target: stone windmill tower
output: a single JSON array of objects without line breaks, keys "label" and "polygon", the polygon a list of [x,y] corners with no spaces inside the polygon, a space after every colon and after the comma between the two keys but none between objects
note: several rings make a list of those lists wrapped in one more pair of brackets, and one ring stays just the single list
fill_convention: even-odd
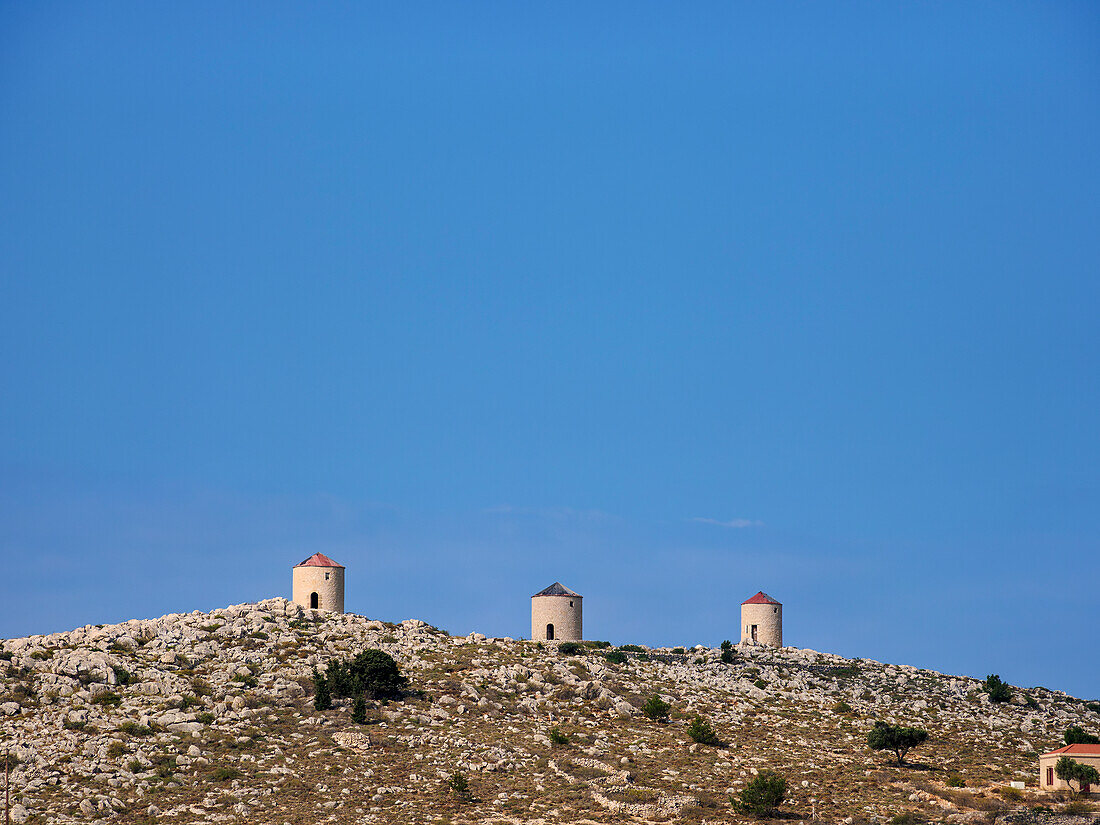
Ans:
[{"label": "stone windmill tower", "polygon": [[580,641],[582,637],[582,596],[564,586],[558,581],[531,597],[532,630],[530,639],[542,641]]},{"label": "stone windmill tower", "polygon": [[307,608],[323,610],[339,613],[344,613],[344,589],[345,567],[321,553],[316,553],[293,568],[293,579],[292,602]]},{"label": "stone windmill tower", "polygon": [[782,620],[782,604],[765,593],[762,590],[741,604],[741,644],[760,644],[779,648],[783,647]]}]

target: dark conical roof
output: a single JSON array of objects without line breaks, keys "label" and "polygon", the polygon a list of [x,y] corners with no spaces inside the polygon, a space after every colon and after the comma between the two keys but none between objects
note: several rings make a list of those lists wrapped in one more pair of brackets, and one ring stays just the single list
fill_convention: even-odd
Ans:
[{"label": "dark conical roof", "polygon": [[564,596],[581,597],[577,593],[564,586],[560,582],[556,582],[538,593],[534,594],[534,597],[547,596]]}]

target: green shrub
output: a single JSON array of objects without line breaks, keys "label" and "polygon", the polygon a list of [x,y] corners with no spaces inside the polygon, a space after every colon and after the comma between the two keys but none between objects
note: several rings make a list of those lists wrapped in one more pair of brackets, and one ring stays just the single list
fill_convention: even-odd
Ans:
[{"label": "green shrub", "polygon": [[128,721],[121,724],[118,728],[119,731],[129,736],[137,738],[144,738],[152,735],[153,731],[148,727],[132,721]]},{"label": "green shrub", "polygon": [[787,788],[787,780],[774,771],[766,770],[757,775],[736,797],[731,797],[731,802],[738,813],[761,818],[773,816],[785,799]]},{"label": "green shrub", "polygon": [[1008,786],[1000,786],[995,789],[998,794],[1007,801],[1020,802],[1024,800],[1025,796],[1024,792],[1022,790]]},{"label": "green shrub", "polygon": [[560,654],[570,656],[580,654],[583,649],[581,645],[575,642],[567,641],[559,644],[557,648]]},{"label": "green shrub", "polygon": [[623,664],[627,662],[628,658],[621,650],[615,650],[605,653],[604,656],[605,660],[613,664]]},{"label": "green shrub", "polygon": [[215,715],[208,711],[196,713],[195,720],[200,723],[206,725],[212,724],[215,720]]},{"label": "green shrub", "polygon": [[192,693],[198,697],[208,697],[213,695],[213,688],[209,683],[202,679],[197,677],[191,680]]},{"label": "green shrub", "polygon": [[63,723],[63,728],[66,730],[77,731],[81,731],[85,729],[87,723],[83,721],[71,721],[67,719]]},{"label": "green shrub", "polygon": [[602,641],[595,640],[591,641],[585,641],[581,643],[583,647],[591,649],[601,650],[610,648],[612,644],[608,641]]},{"label": "green shrub", "polygon": [[696,715],[688,726],[687,731],[688,736],[696,743],[715,746],[720,746],[722,743],[708,721],[702,716]]},{"label": "green shrub", "polygon": [[656,721],[667,721],[671,710],[671,704],[662,700],[659,695],[655,694],[647,699],[642,708],[643,714],[650,719]]},{"label": "green shrub", "polygon": [[621,645],[618,649],[624,652],[639,653],[644,653],[645,649],[639,645],[633,644],[627,644],[625,645]]},{"label": "green shrub", "polygon": [[119,667],[112,667],[117,684],[121,686],[128,686],[131,682],[132,677],[130,672],[123,668]]},{"label": "green shrub", "polygon": [[831,708],[833,712],[844,714],[849,714],[853,713],[853,709],[846,701],[838,701]]},{"label": "green shrub", "polygon": [[720,647],[721,651],[731,651],[733,646],[731,641],[727,639],[722,641]]},{"label": "green shrub", "polygon": [[762,679],[757,679],[754,683],[755,687],[762,690],[766,689],[768,685],[767,682]]},{"label": "green shrub", "polygon": [[1030,709],[1037,710],[1041,708],[1037,700],[1033,696],[1027,695],[1025,699],[1026,706]]},{"label": "green shrub", "polygon": [[224,782],[238,779],[242,776],[242,772],[238,769],[233,767],[218,766],[211,773],[211,780],[219,782]]},{"label": "green shrub", "polygon": [[355,698],[351,718],[352,722],[362,725],[367,723],[367,711],[365,698],[361,695]]},{"label": "green shrub", "polygon": [[561,731],[560,727],[554,726],[548,731],[548,736],[552,744],[556,746],[563,746],[569,744],[569,739],[567,735]]},{"label": "green shrub", "polygon": [[1100,714],[1100,702],[1085,702],[1085,708],[1089,711],[1093,713]]},{"label": "green shrub", "polygon": [[1076,744],[1100,744],[1100,737],[1087,733],[1080,725],[1072,725],[1065,731],[1064,740],[1067,745]]},{"label": "green shrub", "polygon": [[372,699],[400,699],[408,680],[402,675],[396,662],[389,654],[377,649],[366,649],[348,661],[334,660],[327,666],[326,677],[332,696],[342,697],[355,697],[362,696]]},{"label": "green shrub", "polygon": [[982,690],[988,694],[991,702],[996,703],[1002,703],[1010,701],[1012,697],[1012,690],[1010,686],[1002,681],[998,674],[992,674],[987,677],[982,686]]},{"label": "green shrub", "polygon": [[467,778],[458,770],[452,772],[448,780],[448,787],[453,794],[461,799],[467,799],[469,796],[469,784]]},{"label": "green shrub", "polygon": [[331,693],[328,680],[321,675],[315,667],[312,674],[314,685],[314,706],[316,710],[322,711],[330,709],[332,705],[331,698]]},{"label": "green shrub", "polygon": [[108,746],[107,755],[109,758],[116,759],[121,757],[128,753],[128,750],[122,742],[114,741]]},{"label": "green shrub", "polygon": [[247,688],[253,688],[258,685],[258,681],[254,675],[236,674],[232,677],[232,681],[236,682]]},{"label": "green shrub", "polygon": [[178,705],[179,709],[184,711],[194,707],[202,707],[203,705],[202,701],[197,696],[189,695],[183,695]]},{"label": "green shrub", "polygon": [[122,700],[120,695],[114,692],[109,691],[100,694],[93,699],[91,703],[101,705],[105,707],[116,707],[120,705]]},{"label": "green shrub", "polygon": [[127,765],[127,769],[132,773],[138,773],[143,771],[144,767],[140,760],[135,759],[130,761]]},{"label": "green shrub", "polygon": [[948,787],[957,788],[966,787],[966,781],[959,773],[952,773],[946,778],[945,783]]},{"label": "green shrub", "polygon": [[894,752],[899,766],[904,764],[904,756],[913,748],[926,741],[928,737],[927,731],[918,728],[893,725],[882,721],[876,721],[874,727],[868,734],[867,740],[869,746],[874,750],[889,750]]},{"label": "green shrub", "polygon": [[733,664],[735,661],[735,655],[732,649],[723,649],[720,655],[720,661],[726,664]]},{"label": "green shrub", "polygon": [[674,654],[681,655],[686,654],[685,648],[681,647],[676,647],[671,650],[671,653]]}]

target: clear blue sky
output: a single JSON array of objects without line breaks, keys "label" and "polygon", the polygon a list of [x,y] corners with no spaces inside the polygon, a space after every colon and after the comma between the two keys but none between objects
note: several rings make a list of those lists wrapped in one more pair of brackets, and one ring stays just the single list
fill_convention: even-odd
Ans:
[{"label": "clear blue sky", "polygon": [[1094,3],[472,3],[1,3],[0,14],[0,636],[14,636],[290,594],[290,565],[319,550],[348,565],[348,609],[389,620],[419,617],[458,633],[529,634],[529,595],[558,579],[586,596],[586,635],[621,642],[712,645],[737,634],[739,602],[762,588],[785,603],[786,639],[799,646],[1099,695],[1100,539],[1100,10]]}]

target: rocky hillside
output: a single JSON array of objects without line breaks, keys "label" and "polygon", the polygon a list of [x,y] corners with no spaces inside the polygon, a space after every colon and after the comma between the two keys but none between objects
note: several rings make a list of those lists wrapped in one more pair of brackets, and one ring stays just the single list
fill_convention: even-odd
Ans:
[{"label": "rocky hillside", "polygon": [[[606,649],[586,648],[576,655],[529,642],[472,635],[460,639],[413,619],[394,626],[358,616],[319,613],[274,598],[260,603],[13,640],[0,644],[0,733],[12,755],[13,823],[407,823],[736,822],[729,798],[763,769],[776,769],[789,780],[785,819],[880,823],[913,811],[911,821],[990,821],[1037,805],[1065,806],[1036,793],[1037,753],[1057,746],[1071,723],[1098,732],[1100,709],[1046,688],[1017,690],[1013,702],[993,705],[973,679],[796,649],[734,648],[732,662],[722,662],[719,649],[633,649],[609,662]],[[370,705],[366,724],[354,724],[346,699],[321,713],[313,708],[313,668],[373,647],[393,655],[410,681],[404,700]],[[876,718],[923,727],[931,736],[900,768],[866,746],[866,733]],[[725,746],[696,745],[686,731],[695,714],[707,718]],[[668,722],[651,721],[638,710],[655,693],[673,706]],[[1011,779],[1029,783],[1024,794],[1004,789]],[[469,783],[464,795],[451,787],[456,772]],[[1029,822],[1042,814],[1008,815]]]}]

